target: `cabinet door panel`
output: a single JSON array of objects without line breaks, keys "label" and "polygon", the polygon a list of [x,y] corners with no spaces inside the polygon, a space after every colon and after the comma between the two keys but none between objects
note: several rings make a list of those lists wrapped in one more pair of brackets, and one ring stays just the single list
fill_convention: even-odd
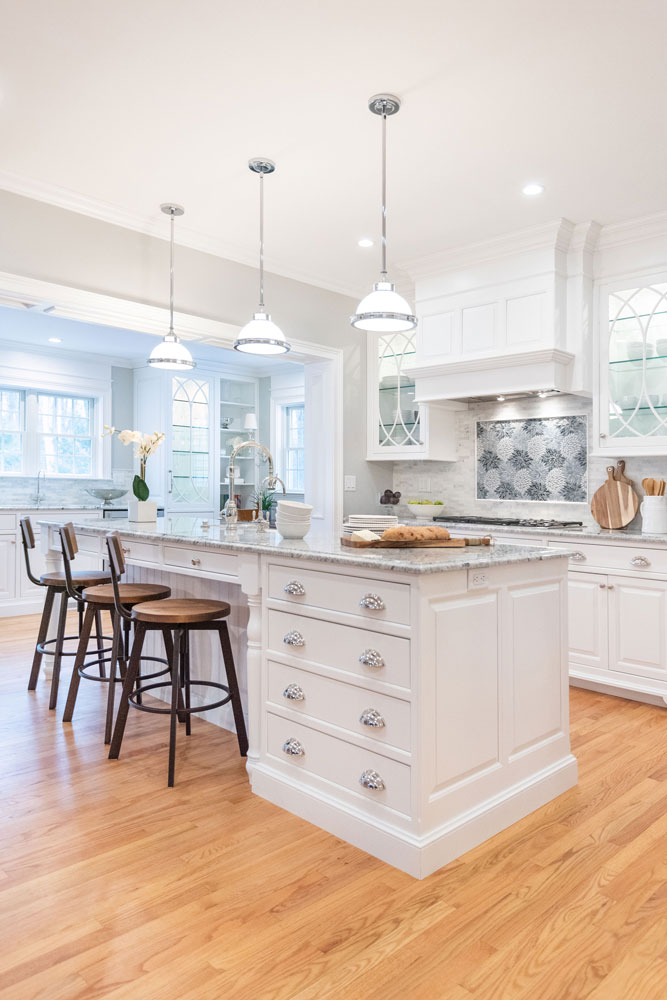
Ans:
[{"label": "cabinet door panel", "polygon": [[577,572],[569,574],[568,587],[568,613],[569,659],[575,662],[603,669],[608,667],[608,631],[607,576]]},{"label": "cabinet door panel", "polygon": [[667,583],[655,580],[639,581],[628,578],[609,576],[610,654],[610,670],[667,681]]},{"label": "cabinet door panel", "polygon": [[16,537],[14,532],[10,534],[0,535],[0,600],[7,600],[16,597]]}]

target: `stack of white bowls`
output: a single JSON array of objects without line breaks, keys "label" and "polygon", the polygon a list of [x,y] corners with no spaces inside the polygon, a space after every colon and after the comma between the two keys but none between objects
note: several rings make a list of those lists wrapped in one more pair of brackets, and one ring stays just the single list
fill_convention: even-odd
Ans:
[{"label": "stack of white bowls", "polygon": [[279,500],[277,504],[276,517],[276,528],[283,538],[290,539],[302,539],[310,529],[312,506],[307,504],[294,501]]}]

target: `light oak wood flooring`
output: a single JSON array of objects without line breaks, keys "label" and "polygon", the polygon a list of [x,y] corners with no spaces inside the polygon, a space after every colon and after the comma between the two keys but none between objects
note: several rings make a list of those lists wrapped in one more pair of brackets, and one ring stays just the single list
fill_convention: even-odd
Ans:
[{"label": "light oak wood flooring", "polygon": [[197,719],[189,742],[180,728],[175,789],[166,788],[167,719],[132,712],[120,761],[109,762],[102,741],[106,687],[83,681],[73,724],[60,722],[69,678],[63,678],[57,712],[48,713],[48,687],[41,678],[36,693],[25,690],[37,618],[0,619],[0,1000],[432,1000],[665,1000],[667,993],[667,711],[575,689],[571,690],[573,746],[580,765],[580,785],[421,883],[252,795],[233,735]]}]

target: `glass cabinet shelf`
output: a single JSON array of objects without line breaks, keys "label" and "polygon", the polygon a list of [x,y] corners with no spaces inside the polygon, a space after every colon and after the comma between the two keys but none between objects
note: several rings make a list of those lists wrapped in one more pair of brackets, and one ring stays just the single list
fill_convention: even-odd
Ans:
[{"label": "glass cabinet shelf", "polygon": [[[644,363],[644,358],[639,357],[637,358],[609,361],[609,365],[619,372],[641,370]],[[652,365],[652,367],[664,367],[667,362],[667,355],[647,355],[645,360],[647,364],[654,362],[662,362],[662,365]],[[627,367],[619,367],[621,366],[629,366]]]},{"label": "glass cabinet shelf", "polygon": [[400,386],[394,386],[380,387],[379,390],[381,392],[392,392],[397,393],[397,392],[409,389],[415,389],[415,383],[402,382]]}]

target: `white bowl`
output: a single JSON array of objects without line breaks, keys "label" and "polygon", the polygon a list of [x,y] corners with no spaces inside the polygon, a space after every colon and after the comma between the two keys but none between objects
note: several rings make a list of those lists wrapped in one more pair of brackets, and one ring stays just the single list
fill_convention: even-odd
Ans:
[{"label": "white bowl", "polygon": [[286,523],[276,518],[276,528],[278,532],[283,538],[290,539],[303,539],[310,529],[310,522],[300,524]]},{"label": "white bowl", "polygon": [[443,516],[445,513],[445,509],[444,505],[436,504],[416,504],[408,503],[407,506],[408,510],[412,516],[430,518],[428,517]]},{"label": "white bowl", "polygon": [[303,512],[312,512],[313,506],[301,502],[291,501],[279,500],[277,504],[278,508],[288,510]]},{"label": "white bowl", "polygon": [[298,522],[309,521],[311,517],[309,512],[302,514],[293,514],[282,511],[276,511],[276,517],[279,517],[284,520],[294,522]]}]

